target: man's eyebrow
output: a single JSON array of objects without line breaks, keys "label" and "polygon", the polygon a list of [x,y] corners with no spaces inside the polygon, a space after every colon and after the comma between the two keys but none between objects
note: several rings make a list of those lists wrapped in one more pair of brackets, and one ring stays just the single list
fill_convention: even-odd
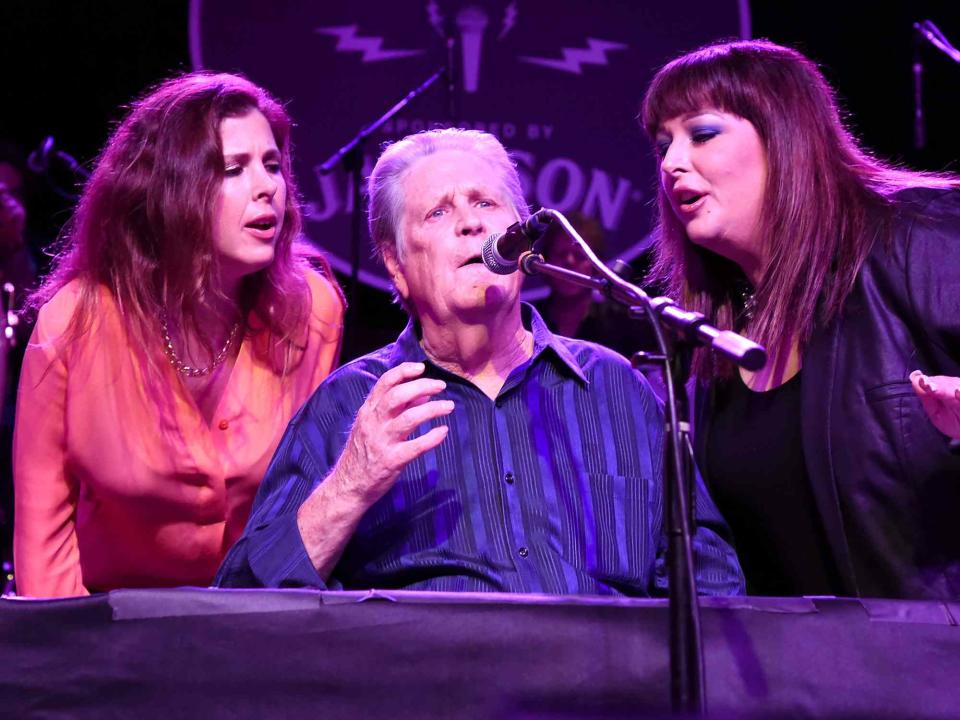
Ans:
[{"label": "man's eyebrow", "polygon": [[497,187],[489,188],[475,186],[466,189],[465,193],[469,198],[474,199],[479,197],[496,199],[498,202],[502,202],[508,195],[506,191]]},{"label": "man's eyebrow", "polygon": [[428,204],[429,205],[428,210],[440,205],[451,204],[453,199],[453,192],[448,192],[437,198],[431,200]]},{"label": "man's eyebrow", "polygon": [[466,196],[469,200],[474,200],[478,198],[499,198],[501,193],[494,190],[487,189],[473,185],[469,186],[459,187],[449,191],[438,197],[429,200],[425,205],[424,212],[428,212],[437,207],[443,205],[449,205],[453,204],[454,196],[458,194]]}]

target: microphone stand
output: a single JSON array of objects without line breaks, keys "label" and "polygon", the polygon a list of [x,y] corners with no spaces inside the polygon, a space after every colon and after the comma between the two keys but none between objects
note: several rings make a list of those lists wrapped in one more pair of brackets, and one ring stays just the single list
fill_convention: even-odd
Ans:
[{"label": "microphone stand", "polygon": [[453,63],[455,39],[448,36],[445,40],[446,62],[423,82],[411,90],[399,101],[378,118],[361,129],[356,136],[318,167],[319,174],[329,174],[340,164],[351,177],[352,203],[351,228],[351,273],[349,283],[347,313],[344,324],[345,333],[344,344],[348,358],[352,357],[356,340],[357,307],[363,216],[361,202],[365,142],[386,123],[403,110],[412,102],[427,91],[442,78],[447,78],[447,104],[451,122],[455,122],[457,111],[455,78]]},{"label": "microphone stand", "polygon": [[77,202],[80,194],[63,189],[53,178],[51,174],[51,160],[57,160],[63,163],[72,174],[75,180],[85,181],[89,179],[90,173],[72,156],[66,152],[54,148],[55,140],[53,136],[47,136],[38,148],[29,154],[27,161],[27,168],[36,174],[44,176],[49,187],[59,196],[71,202]]},{"label": "microphone stand", "polygon": [[925,127],[923,113],[922,82],[923,68],[921,52],[921,44],[925,41],[939,50],[956,63],[960,64],[960,50],[954,47],[933,22],[929,20],[923,20],[913,24],[914,34],[914,54],[912,66],[914,85],[914,147],[918,150],[924,149],[926,145]]},{"label": "microphone stand", "polygon": [[[667,515],[669,590],[671,698],[674,711],[690,715],[706,714],[706,700],[702,642],[692,548],[692,537],[695,524],[695,497],[694,464],[690,440],[689,403],[685,387],[694,346],[704,345],[748,370],[758,370],[766,364],[766,352],[761,346],[731,331],[721,331],[707,324],[703,314],[683,310],[667,297],[650,298],[641,288],[626,281],[604,265],[561,213],[546,208],[539,212],[559,222],[588,258],[601,277],[592,277],[545,262],[542,256],[530,249],[518,259],[518,267],[527,275],[541,274],[600,291],[607,297],[628,306],[633,314],[642,314],[649,317],[661,354],[645,358],[662,364],[667,397],[665,407],[667,426],[665,450],[665,496]],[[666,333],[672,335],[672,343],[667,342]]]}]

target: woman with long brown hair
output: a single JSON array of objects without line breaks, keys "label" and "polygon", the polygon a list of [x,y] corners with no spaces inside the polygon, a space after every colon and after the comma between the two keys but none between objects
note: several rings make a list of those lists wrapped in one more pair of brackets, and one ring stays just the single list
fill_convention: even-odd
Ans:
[{"label": "woman with long brown hair", "polygon": [[119,588],[209,584],[226,550],[242,530],[259,483],[288,420],[335,365],[342,333],[343,300],[325,260],[298,244],[302,223],[291,165],[290,120],[280,104],[265,91],[237,75],[196,73],[165,81],[134,104],[103,150],[65,234],[66,244],[31,304],[40,310],[21,375],[14,446],[15,506],[15,565],[18,593],[31,596],[67,596]]},{"label": "woman with long brown hair", "polygon": [[771,361],[758,374],[739,371],[698,350],[693,361],[697,383],[695,435],[698,463],[735,537],[750,593],[778,595],[825,594],[901,597],[954,597],[960,594],[960,537],[955,528],[960,505],[960,458],[950,452],[950,437],[960,435],[960,185],[956,177],[907,171],[884,164],[862,150],[841,121],[833,93],[814,64],[796,51],[764,41],[718,43],[679,57],[657,72],[643,102],[642,121],[660,156],[660,234],[654,273],[686,307],[703,313],[718,327],[735,329],[766,345]]}]

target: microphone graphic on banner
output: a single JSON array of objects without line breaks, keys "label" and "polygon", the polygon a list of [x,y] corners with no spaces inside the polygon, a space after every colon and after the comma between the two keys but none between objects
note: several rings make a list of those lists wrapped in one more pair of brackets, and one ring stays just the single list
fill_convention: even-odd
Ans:
[{"label": "microphone graphic on banner", "polygon": [[501,233],[494,233],[487,237],[483,244],[481,252],[484,265],[493,273],[505,275],[518,271],[518,261],[522,254],[530,249],[545,233],[551,220],[548,210],[540,209],[525,220],[516,222]]}]

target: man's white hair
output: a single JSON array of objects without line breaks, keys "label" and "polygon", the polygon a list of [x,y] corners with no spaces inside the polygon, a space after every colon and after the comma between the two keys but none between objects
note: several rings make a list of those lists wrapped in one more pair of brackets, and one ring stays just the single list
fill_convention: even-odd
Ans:
[{"label": "man's white hair", "polygon": [[442,151],[460,151],[481,157],[499,172],[506,198],[521,221],[531,214],[524,198],[516,166],[499,140],[491,134],[482,131],[447,128],[426,131],[408,136],[387,146],[378,160],[368,180],[369,218],[369,229],[376,253],[382,259],[387,252],[399,260],[403,255],[402,218],[405,206],[402,182],[408,171],[420,159]]}]

